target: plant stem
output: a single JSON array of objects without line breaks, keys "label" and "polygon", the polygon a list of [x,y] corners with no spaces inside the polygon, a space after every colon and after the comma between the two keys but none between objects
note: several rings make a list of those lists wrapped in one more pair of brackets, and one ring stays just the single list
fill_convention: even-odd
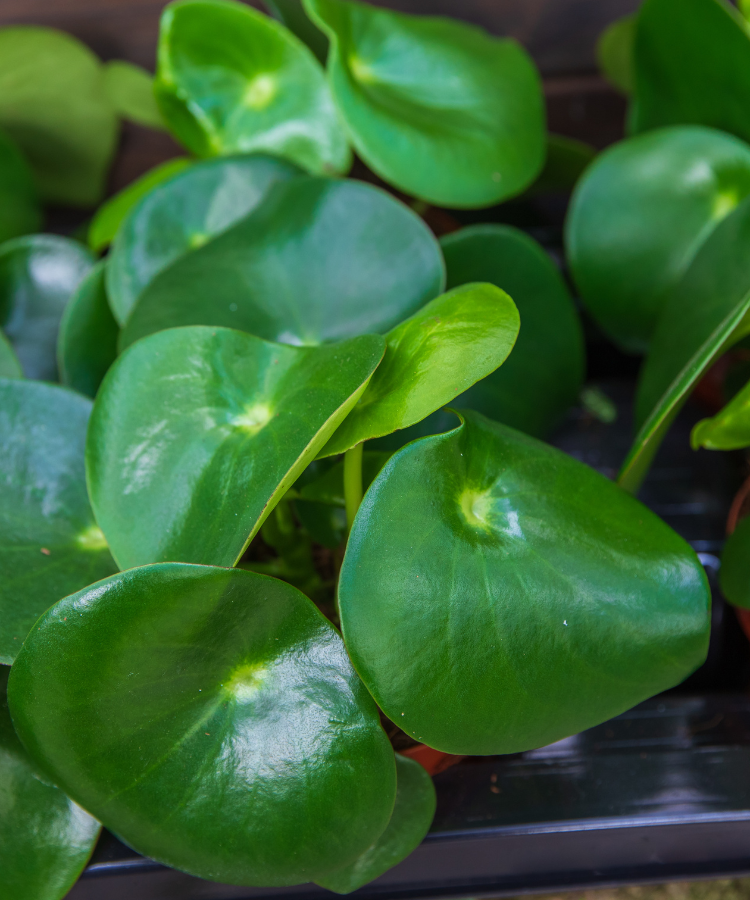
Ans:
[{"label": "plant stem", "polygon": [[344,458],[344,489],[345,505],[348,529],[351,530],[354,519],[363,497],[362,476],[363,442],[346,451]]}]

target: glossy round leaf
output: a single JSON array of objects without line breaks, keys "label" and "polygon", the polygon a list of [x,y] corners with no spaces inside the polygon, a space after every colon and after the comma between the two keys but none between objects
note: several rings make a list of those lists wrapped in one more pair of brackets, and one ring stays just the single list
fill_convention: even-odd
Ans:
[{"label": "glossy round leaf", "polygon": [[289,160],[316,174],[346,172],[351,164],[351,153],[321,66],[308,48],[278,22],[234,0],[179,0],[168,5],[161,17],[156,95],[164,119],[177,138],[196,155],[207,156],[250,151],[269,153]]},{"label": "glossy round leaf", "polygon": [[89,858],[99,833],[99,823],[69,799],[63,792],[39,779],[34,766],[15,733],[7,707],[6,690],[9,668],[0,665],[0,896],[5,900],[62,900],[77,879]]},{"label": "glossy round leaf", "polygon": [[627,140],[605,151],[589,169],[575,192],[566,228],[567,251],[572,273],[584,304],[605,332],[625,350],[640,352],[646,351],[667,297],[687,269],[702,244],[725,217],[750,193],[750,147],[732,136],[710,129],[691,126],[666,128]]},{"label": "glossy round leaf", "polygon": [[31,170],[16,144],[0,131],[0,243],[18,236],[38,231],[41,227],[42,215]]},{"label": "glossy round leaf", "polygon": [[601,35],[597,43],[596,52],[598,64],[608,82],[625,95],[632,94],[634,87],[634,50],[635,32],[637,20],[635,15],[628,15],[620,18],[611,23]]},{"label": "glossy round leaf", "polygon": [[387,334],[385,356],[359,401],[323,449],[325,455],[341,453],[366,440],[379,437],[410,426],[422,420],[501,366],[512,349],[519,331],[519,315],[513,300],[503,291],[493,285],[476,283],[461,286],[433,300]]},{"label": "glossy round leaf", "polygon": [[444,265],[437,241],[422,220],[412,210],[383,191],[365,183],[309,177],[277,183],[252,213],[207,245],[181,259],[151,282],[142,294],[122,334],[122,347],[145,335],[170,327],[198,324],[224,326],[246,331],[268,340],[304,345],[340,340],[365,333],[385,333],[441,292],[444,284]]},{"label": "glossy round leaf", "polygon": [[472,26],[443,18],[405,15],[365,4],[338,0],[304,0],[309,15],[331,38],[328,71],[333,93],[358,154],[381,178],[405,192],[437,205],[468,208],[490,206],[519,193],[533,182],[543,166],[545,149],[545,118],[540,78],[528,54],[513,40],[499,40]]},{"label": "glossy round leaf", "polygon": [[163,331],[136,344],[120,357],[104,380],[94,408],[87,447],[88,482],[94,511],[121,568],[172,560],[234,566],[269,513],[356,402],[383,355],[384,340],[371,334],[326,348],[301,348],[272,344],[250,335],[226,329],[194,327]]},{"label": "glossy round leaf", "polygon": [[57,376],[56,349],[61,317],[67,302],[93,264],[93,256],[78,242],[52,235],[34,235],[17,238],[0,246],[0,323],[16,352],[25,375],[29,378],[55,381]]},{"label": "glossy round leaf", "polygon": [[750,608],[750,518],[746,517],[740,521],[734,531],[728,538],[723,551],[719,576],[722,591],[729,602],[742,608]]},{"label": "glossy round leaf", "polygon": [[98,202],[103,194],[109,165],[115,151],[118,132],[117,118],[106,94],[100,61],[86,46],[72,36],[53,29],[34,26],[14,26],[0,30],[0,125],[19,146],[30,163],[43,200],[73,206],[89,206]]},{"label": "glossy round leaf", "polygon": [[388,827],[375,843],[352,864],[317,880],[318,885],[340,894],[348,894],[378,877],[408,856],[420,843],[428,831],[434,817],[436,802],[435,789],[431,778],[420,764],[406,757],[396,754],[397,790],[395,806]]},{"label": "glossy round leaf", "polygon": [[94,520],[86,490],[84,462],[86,431],[91,405],[90,401],[64,388],[20,379],[0,379],[0,664],[11,664],[34,621],[58,599],[116,571],[103,537]]},{"label": "glossy round leaf", "polygon": [[136,124],[158,130],[166,130],[154,96],[152,75],[144,69],[126,61],[114,60],[104,66],[104,80],[105,90],[112,105],[119,116]]},{"label": "glossy round leaf", "polygon": [[734,396],[721,411],[711,418],[703,419],[695,425],[691,434],[691,444],[695,450],[701,447],[713,450],[725,450],[740,449],[750,446],[750,382]]},{"label": "glossy round leaf", "polygon": [[10,344],[4,335],[0,330],[0,378],[21,378],[23,375],[20,364]]},{"label": "glossy round leaf", "polygon": [[139,296],[153,279],[181,257],[207,244],[254,209],[275,182],[296,176],[299,171],[289,164],[268,157],[247,155],[213,160],[194,165],[155,188],[140,200],[125,220],[113,246],[107,274],[107,285],[113,312],[120,325],[124,324]]},{"label": "glossy round leaf", "polygon": [[703,569],[691,548],[655,515],[598,473],[550,446],[468,411],[463,424],[449,433],[414,442],[395,454],[368,491],[353,525],[339,582],[339,602],[344,637],[353,663],[384,713],[414,738],[442,751],[459,754],[513,753],[544,745],[592,726],[681,681],[705,659],[708,643],[710,594]]},{"label": "glossy round leaf", "polygon": [[106,262],[102,261],[95,266],[83,280],[70,299],[63,314],[58,337],[57,356],[61,382],[82,394],[94,398],[104,376],[116,358],[119,329],[113,317],[108,301],[105,283]]},{"label": "glossy round leaf", "polygon": [[13,669],[8,692],[15,726],[30,753],[63,788],[135,849],[158,861],[204,878],[231,883],[268,886],[307,882],[356,859],[386,827],[394,805],[396,778],[393,752],[379,722],[377,709],[353,670],[339,634],[304,595],[281,581],[241,570],[164,563],[124,572],[62,601],[38,623]]}]

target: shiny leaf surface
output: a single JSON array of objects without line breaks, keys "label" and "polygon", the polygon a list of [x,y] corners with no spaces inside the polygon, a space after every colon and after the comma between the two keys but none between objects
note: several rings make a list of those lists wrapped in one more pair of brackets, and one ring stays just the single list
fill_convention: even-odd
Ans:
[{"label": "shiny leaf surface", "polygon": [[276,184],[255,210],[214,241],[190,254],[165,271],[144,290],[124,330],[121,341],[123,347],[145,335],[170,327],[195,324],[223,326],[246,331],[268,340],[304,345],[340,340],[365,333],[386,332],[440,293],[444,284],[444,265],[437,241],[422,220],[412,210],[382,190],[361,182],[302,177]]},{"label": "shiny leaf surface", "polygon": [[384,831],[393,808],[396,789],[394,754],[379,722],[377,709],[353,670],[339,634],[304,595],[281,581],[241,570],[164,563],[124,572],[60,602],[37,625],[13,669],[8,690],[14,723],[31,755],[73,796],[134,848],[151,858],[204,878],[232,883],[267,886],[303,883],[353,861]]},{"label": "shiny leaf surface", "polygon": [[750,446],[750,384],[746,384],[744,388],[737,393],[722,410],[713,417],[702,420],[695,425],[691,434],[691,444],[695,450],[701,447],[713,450],[726,450],[739,449]]},{"label": "shiny leaf surface", "polygon": [[627,95],[632,94],[634,87],[634,48],[636,21],[636,15],[628,15],[616,20],[607,27],[598,40],[596,50],[597,59],[599,67],[610,84],[622,93]]},{"label": "shiny leaf surface", "polygon": [[152,75],[144,69],[127,61],[115,60],[104,66],[104,87],[111,104],[119,116],[136,124],[158,130],[166,130],[154,96]]},{"label": "shiny leaf surface", "polygon": [[181,257],[207,244],[254,209],[274,183],[295,176],[299,171],[289,164],[267,157],[246,155],[213,160],[194,165],[155,188],[140,200],[125,220],[113,246],[107,277],[107,285],[113,312],[120,325],[124,325],[141,293],[154,278]]},{"label": "shiny leaf surface", "polygon": [[728,538],[723,550],[719,578],[722,592],[728,601],[736,606],[744,608],[750,608],[750,518],[746,517],[739,522],[733,532]]},{"label": "shiny leaf surface", "polygon": [[15,350],[26,377],[54,381],[57,377],[56,349],[61,317],[67,302],[93,264],[93,257],[80,243],[53,235],[34,235],[14,239],[0,246],[0,324]]},{"label": "shiny leaf surface", "polygon": [[513,348],[520,326],[518,310],[509,295],[493,285],[475,283],[459,287],[433,300],[386,335],[386,354],[357,404],[323,449],[325,456],[341,453],[366,440],[383,436],[419,422],[501,366]]},{"label": "shiny leaf surface", "polygon": [[9,342],[2,332],[0,332],[0,378],[19,378],[23,376],[20,364]]},{"label": "shiny leaf surface", "polygon": [[264,152],[288,159],[314,174],[346,173],[351,164],[351,152],[321,66],[308,48],[278,22],[234,0],[179,0],[167,6],[161,18],[156,93],[162,115],[177,138],[196,155],[207,156],[241,152]]},{"label": "shiny leaf surface", "polygon": [[16,144],[0,132],[0,243],[18,236],[38,231],[41,227],[42,217],[38,197],[31,170]]},{"label": "shiny leaf surface", "polygon": [[412,443],[393,456],[366,494],[350,535],[338,588],[343,634],[354,666],[385,713],[412,737],[442,751],[459,754],[511,753],[542,746],[599,723],[681,681],[704,660],[708,644],[710,595],[703,569],[691,548],[650,511],[604,477],[554,448],[468,411],[463,424],[451,432]]},{"label": "shiny leaf surface", "polygon": [[372,334],[326,348],[301,348],[272,344],[250,335],[225,329],[194,327],[161,332],[136,344],[118,359],[103,382],[94,408],[87,447],[88,482],[94,510],[120,568],[171,560],[233,566],[264,520],[355,403],[384,354],[384,340]]},{"label": "shiny leaf surface", "polygon": [[84,462],[86,431],[91,405],[89,400],[63,388],[19,379],[0,379],[0,664],[11,664],[32,624],[53,603],[116,570],[103,537],[94,520],[86,490]]},{"label": "shiny leaf surface", "polygon": [[545,117],[539,76],[529,56],[516,41],[495,39],[476,27],[443,18],[405,15],[365,4],[338,0],[305,0],[305,9],[331,40],[327,69],[335,100],[346,122],[355,149],[373,171],[400,190],[437,205],[472,208],[492,205],[521,192],[533,182],[543,166],[545,149]]},{"label": "shiny leaf surface", "polygon": [[588,171],[575,192],[567,223],[566,241],[571,270],[585,305],[605,332],[626,351],[645,352],[669,292],[676,285],[709,235],[750,191],[750,147],[734,137],[705,127],[670,127],[626,140],[605,151]]}]

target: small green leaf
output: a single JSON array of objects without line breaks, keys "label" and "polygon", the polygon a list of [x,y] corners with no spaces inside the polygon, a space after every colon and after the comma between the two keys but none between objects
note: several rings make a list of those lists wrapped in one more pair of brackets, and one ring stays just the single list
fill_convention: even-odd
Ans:
[{"label": "small green leaf", "polygon": [[502,365],[513,347],[520,328],[519,314],[513,301],[505,292],[491,284],[469,284],[457,288],[433,300],[387,334],[385,356],[358,403],[321,451],[324,456],[343,452],[366,440],[383,436],[415,424],[447,403]]},{"label": "small green leaf", "polygon": [[168,5],[162,15],[159,40],[156,96],[164,119],[178,139],[199,157],[241,152],[266,152],[292,161],[313,174],[345,173],[351,165],[351,152],[321,66],[308,48],[282,25],[243,4],[229,0],[179,0]]},{"label": "small green leaf", "polygon": [[11,672],[9,698],[15,726],[33,758],[72,796],[133,847],[152,859],[210,880],[257,886],[291,885],[323,877],[331,870],[353,862],[386,829],[397,792],[393,751],[380,725],[377,709],[352,668],[340,635],[303,594],[281,581],[245,571],[171,563],[145,567],[121,573],[57,604],[36,626]]},{"label": "small green leaf", "polygon": [[717,226],[700,248],[687,271],[667,298],[651,343],[651,347],[641,372],[636,397],[635,419],[639,430],[618,477],[619,484],[633,493],[638,489],[668,429],[696,383],[724,350],[748,333],[748,325],[744,320],[750,309],[750,257],[747,252],[750,235],[750,197],[746,197],[738,207]]},{"label": "small green leaf", "polygon": [[702,447],[713,450],[725,450],[740,449],[750,446],[750,382],[729,401],[721,411],[711,418],[703,419],[694,426],[691,435],[691,444],[694,450]]},{"label": "small green leaf", "polygon": [[581,141],[550,133],[547,137],[547,151],[544,167],[529,191],[534,194],[550,192],[566,192],[572,190],[583,173],[594,159],[597,152],[594,147]]},{"label": "small green leaf", "polygon": [[229,327],[249,332],[268,340],[306,345],[335,341],[367,333],[384,333],[438,295],[444,287],[444,266],[438,242],[422,220],[407,206],[380,189],[361,182],[304,176],[276,184],[251,213],[210,243],[177,261],[152,281],[142,293],[124,329],[120,342],[123,348],[147,334],[171,327],[200,324]]},{"label": "small green leaf", "polygon": [[304,10],[302,0],[265,0],[265,4],[274,18],[282,23],[304,43],[309,47],[321,63],[325,65],[328,53],[329,42],[324,33],[314,25]]},{"label": "small green leaf", "polygon": [[15,350],[26,378],[54,381],[57,377],[56,349],[61,317],[69,299],[93,264],[93,256],[77,241],[52,235],[31,235],[13,239],[0,246],[0,323]]},{"label": "small green leaf", "polygon": [[580,400],[583,409],[597,420],[605,424],[613,424],[617,419],[618,415],[618,411],[616,406],[610,398],[596,385],[588,385],[581,391]]},{"label": "small green leaf", "polygon": [[604,331],[627,352],[646,352],[666,299],[711,233],[750,191],[750,147],[735,138],[711,129],[692,126],[666,128],[621,142],[602,153],[580,182],[574,195],[566,227],[566,244],[571,270],[585,305]]},{"label": "small green leaf", "polygon": [[601,35],[597,43],[596,52],[599,67],[610,84],[624,94],[629,95],[633,93],[634,87],[634,47],[637,16],[633,14],[621,17],[610,24]]},{"label": "small green leaf", "polygon": [[0,243],[18,236],[38,231],[41,227],[42,215],[32,173],[27,163],[16,144],[0,131]]},{"label": "small green leaf", "polygon": [[19,378],[23,377],[20,363],[5,335],[0,330],[0,378]]},{"label": "small green leaf", "polygon": [[94,397],[104,376],[116,358],[119,329],[112,315],[107,297],[105,285],[105,261],[100,261],[83,280],[67,304],[60,325],[57,349],[58,366],[62,383],[87,396]]},{"label": "small green leaf", "polygon": [[750,518],[746,517],[739,521],[733,533],[728,537],[722,554],[721,567],[719,571],[719,577],[721,589],[727,600],[734,605],[743,608],[750,608]]},{"label": "small green leaf", "polygon": [[343,636],[355,667],[384,713],[410,736],[440,750],[460,754],[513,753],[544,745],[595,725],[682,681],[705,657],[708,644],[710,595],[704,572],[693,550],[654,514],[600,474],[549,446],[468,411],[461,426],[448,433],[414,442],[393,455],[367,493],[352,528],[338,586]]},{"label": "small green leaf", "polygon": [[120,117],[140,125],[157,130],[166,130],[165,125],[154,96],[153,77],[145,69],[125,61],[116,60],[106,64],[104,68],[104,82],[105,90],[112,106]]},{"label": "small green leaf", "polygon": [[124,325],[141,293],[156,276],[183,256],[206,245],[254,209],[276,181],[292,178],[300,172],[292,165],[269,157],[246,155],[213,160],[194,165],[152,189],[132,208],[115,239],[107,272],[107,287],[114,315],[120,325]]},{"label": "small green leaf", "polygon": [[[304,500],[345,507],[344,484],[344,461],[337,462],[319,477],[309,482],[297,490],[298,498]],[[362,475],[363,489],[366,490],[381,470],[392,454],[388,452],[376,451],[364,451],[362,465]]]},{"label": "small green leaf", "polygon": [[305,9],[331,40],[327,69],[333,93],[359,156],[383,179],[408,194],[437,205],[468,208],[490,206],[524,191],[542,170],[545,150],[545,120],[540,78],[529,56],[515,41],[495,39],[474,26],[442,18],[404,15],[365,4],[338,0],[305,0]]},{"label": "small green leaf", "polygon": [[69,799],[63,792],[39,779],[34,766],[15,733],[8,709],[6,691],[9,668],[0,665],[0,819],[0,896],[5,900],[62,900],[76,881],[91,855],[100,831],[99,823]]},{"label": "small green leaf", "polygon": [[171,560],[234,566],[269,513],[356,402],[384,353],[384,339],[373,334],[323,348],[300,348],[268,343],[251,335],[226,329],[191,327],[160,332],[134,345],[117,360],[100,387],[92,418],[87,449],[88,482],[94,510],[120,568]]},{"label": "small green leaf", "polygon": [[20,379],[0,379],[0,664],[11,664],[35,620],[58,599],[116,571],[102,534],[94,520],[87,495],[84,465],[84,448],[91,401],[64,388]]},{"label": "small green leaf", "polygon": [[397,792],[394,810],[387,828],[374,844],[352,864],[317,880],[318,885],[340,894],[348,894],[378,877],[408,856],[419,844],[427,833],[434,817],[436,802],[435,789],[431,778],[420,764],[406,757],[396,754],[397,778]]},{"label": "small green leaf", "polygon": [[90,206],[98,203],[104,192],[109,165],[115,152],[119,122],[106,94],[101,62],[85,45],[71,36],[53,29],[31,26],[15,26],[0,30],[0,125],[19,146],[30,164],[43,200],[73,206]]}]

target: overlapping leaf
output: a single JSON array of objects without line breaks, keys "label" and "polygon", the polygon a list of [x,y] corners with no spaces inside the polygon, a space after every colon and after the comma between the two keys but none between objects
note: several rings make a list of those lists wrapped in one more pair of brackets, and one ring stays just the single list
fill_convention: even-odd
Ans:
[{"label": "overlapping leaf", "polygon": [[628,95],[634,91],[634,45],[637,20],[635,15],[627,15],[616,20],[607,27],[598,40],[596,50],[598,65],[609,82],[622,93]]},{"label": "overlapping leaf", "polygon": [[721,588],[724,595],[731,603],[742,608],[750,608],[750,518],[746,517],[740,521],[733,532],[728,538],[723,551],[719,575]]},{"label": "overlapping leaf", "polygon": [[310,48],[320,61],[325,64],[328,53],[328,41],[326,37],[313,23],[304,10],[302,0],[266,0],[265,4],[273,16],[282,23]]},{"label": "overlapping leaf", "polygon": [[104,87],[110,102],[119,116],[137,124],[157,130],[165,130],[165,126],[154,97],[152,76],[145,69],[125,61],[115,60],[104,66]]},{"label": "overlapping leaf", "polygon": [[0,242],[25,234],[40,230],[42,217],[38,197],[31,170],[16,144],[0,131]]},{"label": "overlapping leaf", "polygon": [[4,335],[0,330],[0,378],[18,378],[22,377],[22,372],[20,364],[10,344]]}]

